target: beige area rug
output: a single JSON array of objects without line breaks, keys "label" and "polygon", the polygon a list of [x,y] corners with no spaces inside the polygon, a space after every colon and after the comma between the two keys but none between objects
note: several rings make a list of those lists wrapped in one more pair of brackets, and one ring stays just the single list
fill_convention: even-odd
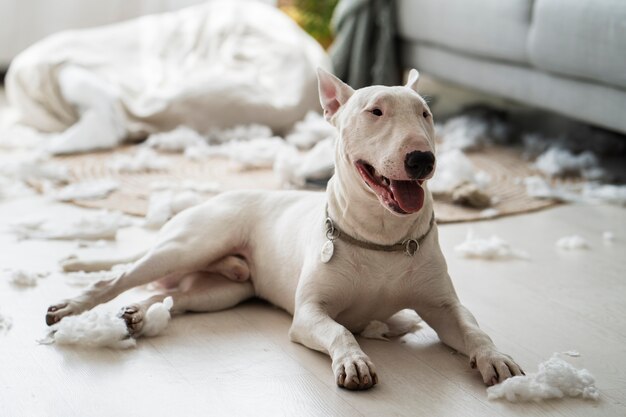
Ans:
[{"label": "beige area rug", "polygon": [[[189,180],[219,183],[219,190],[244,189],[279,189],[279,182],[270,169],[252,170],[242,170],[238,164],[227,159],[213,158],[200,162],[188,160],[184,156],[176,154],[161,154],[170,161],[169,169],[157,172],[135,174],[115,172],[108,163],[113,156],[126,153],[133,152],[133,147],[126,147],[112,152],[94,153],[54,158],[56,161],[69,167],[74,181],[109,178],[116,180],[120,183],[120,188],[104,199],[75,201],[73,203],[85,207],[118,210],[131,214],[143,216],[147,212],[149,196],[152,191],[151,184],[160,181],[180,181]],[[492,207],[498,211],[488,216],[481,215],[481,210],[457,205],[440,198],[435,198],[435,211],[439,224],[448,223],[474,221],[530,212],[556,205],[554,201],[533,199],[527,195],[524,186],[520,179],[537,173],[520,156],[515,150],[499,147],[490,147],[480,151],[467,154],[474,164],[476,169],[485,171],[491,176],[491,182],[486,191],[490,196],[495,196],[498,202]]]}]

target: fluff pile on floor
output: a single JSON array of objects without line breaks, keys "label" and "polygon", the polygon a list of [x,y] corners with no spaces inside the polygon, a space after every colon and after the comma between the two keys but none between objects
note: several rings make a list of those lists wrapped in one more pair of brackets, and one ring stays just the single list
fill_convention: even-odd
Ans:
[{"label": "fluff pile on floor", "polygon": [[89,213],[67,222],[60,222],[55,219],[47,219],[43,218],[18,221],[12,224],[11,231],[17,236],[22,239],[72,240],[76,240],[95,241],[103,239],[110,240],[115,240],[118,230],[121,228],[129,226],[137,221],[119,212],[115,212],[104,210]]},{"label": "fluff pile on floor", "polygon": [[5,315],[0,312],[0,334],[6,332],[10,330],[12,326],[12,319],[9,317]]},{"label": "fluff pile on floor", "polygon": [[49,273],[29,271],[20,269],[16,270],[12,270],[8,269],[1,272],[0,271],[0,275],[14,286],[19,287],[32,287],[37,286],[39,280],[48,276]]},{"label": "fluff pile on floor", "polygon": [[465,241],[455,247],[455,251],[464,257],[471,258],[492,260],[515,259],[528,259],[529,257],[526,252],[512,248],[506,241],[494,235],[488,238],[483,238],[476,236],[470,228],[467,234]]},{"label": "fluff pile on floor", "polygon": [[599,392],[595,385],[595,379],[587,369],[577,369],[561,358],[555,353],[550,359],[540,364],[537,373],[523,376],[516,376],[487,389],[488,399],[493,400],[502,398],[513,402],[538,401],[555,398],[572,397],[581,397],[585,399],[598,400]]},{"label": "fluff pile on floor", "polygon": [[39,342],[45,344],[54,343],[68,345],[78,345],[88,347],[106,347],[118,349],[124,349],[136,347],[136,337],[145,336],[151,337],[157,335],[165,329],[170,319],[170,311],[173,305],[172,297],[167,297],[160,303],[156,303],[150,306],[145,314],[143,327],[140,333],[131,337],[128,332],[125,321],[113,313],[101,311],[97,309],[87,311],[79,315],[66,317],[58,323],[52,326],[49,337]]}]

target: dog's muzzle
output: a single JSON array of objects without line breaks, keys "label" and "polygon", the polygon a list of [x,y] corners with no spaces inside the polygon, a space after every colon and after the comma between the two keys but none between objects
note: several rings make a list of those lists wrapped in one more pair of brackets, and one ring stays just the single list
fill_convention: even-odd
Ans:
[{"label": "dog's muzzle", "polygon": [[417,179],[424,179],[433,171],[435,162],[435,157],[432,152],[414,151],[407,154],[405,158],[404,164],[406,172],[410,178]]}]

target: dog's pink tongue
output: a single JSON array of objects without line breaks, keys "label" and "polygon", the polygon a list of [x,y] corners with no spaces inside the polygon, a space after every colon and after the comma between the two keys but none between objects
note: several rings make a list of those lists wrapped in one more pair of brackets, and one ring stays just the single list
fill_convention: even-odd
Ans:
[{"label": "dog's pink tongue", "polygon": [[424,191],[416,181],[407,181],[391,180],[390,188],[393,193],[394,197],[401,209],[408,213],[413,213],[418,211],[422,208],[424,201]]}]

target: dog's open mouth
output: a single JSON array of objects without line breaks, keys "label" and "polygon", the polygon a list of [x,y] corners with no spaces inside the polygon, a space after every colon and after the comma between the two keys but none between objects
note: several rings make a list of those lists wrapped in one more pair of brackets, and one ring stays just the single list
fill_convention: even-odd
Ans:
[{"label": "dog's open mouth", "polygon": [[358,161],[356,164],[357,170],[368,186],[375,192],[378,197],[385,205],[398,214],[408,214],[417,212],[422,208],[424,201],[424,191],[422,187],[424,180],[398,180],[390,179],[379,174],[374,167],[363,161]]}]

